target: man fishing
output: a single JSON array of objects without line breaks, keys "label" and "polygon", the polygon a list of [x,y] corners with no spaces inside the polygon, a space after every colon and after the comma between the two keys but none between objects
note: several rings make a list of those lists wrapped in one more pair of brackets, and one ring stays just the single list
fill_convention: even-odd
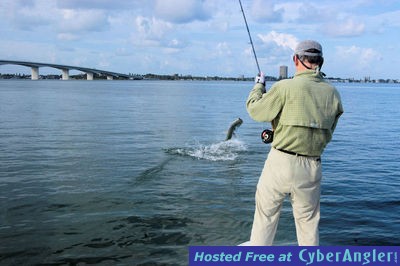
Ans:
[{"label": "man fishing", "polygon": [[288,194],[290,196],[296,228],[298,244],[302,246],[312,246],[319,245],[320,193],[320,184],[322,176],[320,156],[331,139],[339,118],[343,111],[340,95],[334,86],[325,81],[320,70],[324,61],[322,47],[317,41],[306,40],[299,43],[296,48],[293,58],[296,72],[293,78],[280,81],[276,83],[266,92],[265,87],[265,76],[261,72],[255,79],[255,84],[247,100],[247,111],[254,120],[261,122],[271,122],[274,130],[274,136],[269,154],[259,179],[255,198],[256,204],[254,218],[250,240],[250,245],[272,245],[277,229],[278,222],[283,201]]}]

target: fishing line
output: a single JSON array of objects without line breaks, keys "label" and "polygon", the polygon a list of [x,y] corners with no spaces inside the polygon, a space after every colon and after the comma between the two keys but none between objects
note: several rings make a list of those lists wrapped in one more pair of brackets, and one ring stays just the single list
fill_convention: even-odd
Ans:
[{"label": "fishing line", "polygon": [[243,16],[246,27],[250,41],[250,43],[252,47],[252,49],[256,63],[258,69],[258,73],[261,73],[257,57],[253,43],[252,39],[248,25],[247,21],[243,8],[241,1],[242,0],[239,0],[239,2]]}]

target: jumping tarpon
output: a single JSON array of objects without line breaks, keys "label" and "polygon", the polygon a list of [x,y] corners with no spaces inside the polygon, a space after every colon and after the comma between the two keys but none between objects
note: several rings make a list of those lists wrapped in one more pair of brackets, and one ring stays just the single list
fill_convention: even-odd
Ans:
[{"label": "jumping tarpon", "polygon": [[228,131],[226,137],[225,141],[230,140],[232,137],[236,128],[240,126],[243,122],[244,121],[240,118],[237,118],[230,126]]}]

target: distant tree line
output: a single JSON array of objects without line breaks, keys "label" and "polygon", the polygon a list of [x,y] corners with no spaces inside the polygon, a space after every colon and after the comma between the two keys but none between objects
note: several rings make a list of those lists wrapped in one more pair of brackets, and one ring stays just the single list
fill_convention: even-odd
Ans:
[{"label": "distant tree line", "polygon": [[[129,73],[130,78],[128,79],[135,80],[206,80],[204,81],[210,80],[219,81],[217,80],[225,81],[229,80],[234,81],[250,81],[254,80],[254,77],[246,77],[242,76],[236,77],[206,76],[181,75],[181,74],[166,75],[156,74],[149,73],[144,75],[139,74],[135,74]],[[30,79],[32,75],[16,73],[18,74],[0,74],[0,79]],[[46,75],[40,75],[39,78],[42,79],[62,79],[62,75],[52,74]],[[81,80],[86,80],[86,76],[85,72],[80,74],[72,75],[69,76],[70,79]],[[107,77],[103,75],[94,74],[94,79],[106,79]],[[274,81],[278,80],[274,77],[268,76],[266,78],[267,81]],[[114,77],[114,79],[127,79],[122,77],[118,78],[119,77]]]},{"label": "distant tree line", "polygon": [[[149,73],[142,76],[143,79],[147,79],[166,80],[201,80],[208,81],[206,80],[221,81],[250,81],[254,80],[254,77],[246,77],[242,76],[236,77],[232,77],[210,76],[203,76],[183,75],[177,74],[171,75],[167,75],[153,74]],[[275,81],[278,80],[274,77],[267,76],[266,79],[268,81]]]},{"label": "distant tree line", "polygon": [[[242,76],[234,77],[206,76],[202,76],[184,75],[178,74],[168,75],[154,74],[150,73],[143,75],[139,74],[135,74],[129,73],[130,78],[128,79],[135,80],[190,80],[213,81],[253,81],[255,77],[246,77]],[[400,83],[400,80],[388,79],[371,79],[368,77],[361,79],[347,78],[347,79],[331,77],[327,77],[326,79],[332,82],[360,83]],[[0,74],[0,79],[31,79],[31,75],[18,73],[14,74]],[[62,79],[62,75],[52,74],[46,75],[40,75],[39,78],[42,79]],[[86,73],[80,73],[82,74],[70,75],[70,79],[81,80],[86,80]],[[100,80],[107,79],[105,75],[94,74],[94,79]],[[266,81],[276,81],[280,79],[270,76],[266,76]],[[121,80],[127,79],[123,77],[114,77],[114,80],[122,79]]]}]

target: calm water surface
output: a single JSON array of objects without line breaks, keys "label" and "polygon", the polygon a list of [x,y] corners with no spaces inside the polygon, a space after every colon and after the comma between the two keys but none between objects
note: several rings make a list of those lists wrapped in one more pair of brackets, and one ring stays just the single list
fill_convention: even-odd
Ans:
[{"label": "calm water surface", "polygon": [[[44,81],[0,80],[0,265],[187,265],[188,245],[236,245],[249,239],[254,207],[254,193],[260,172],[270,147],[260,142],[259,135],[268,125],[253,122],[246,113],[245,101],[253,83],[245,82],[77,81]],[[400,115],[398,105],[400,101],[400,87],[393,84],[336,84],[342,96],[345,110],[333,139],[323,156],[323,178],[321,206],[321,245],[400,245],[400,151]],[[286,201],[275,240],[277,245],[296,245],[295,231],[290,205]],[[223,142],[229,124],[240,116],[244,121],[232,141]]]}]

